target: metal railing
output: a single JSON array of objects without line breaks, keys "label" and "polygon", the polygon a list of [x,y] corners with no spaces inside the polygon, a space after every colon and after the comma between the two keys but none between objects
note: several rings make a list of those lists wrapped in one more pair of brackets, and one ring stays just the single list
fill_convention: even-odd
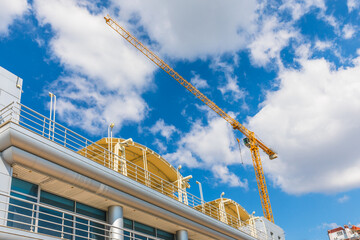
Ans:
[{"label": "metal railing", "polygon": [[[223,222],[258,239],[266,239],[265,233],[256,229],[247,222],[243,222],[237,217],[220,210],[219,206],[205,203],[198,197],[190,193],[183,189],[178,187],[177,183],[169,182],[133,163],[127,160],[90,140],[36,112],[22,104],[14,102],[0,110],[0,126],[8,122],[12,122],[21,126],[58,144],[77,153],[119,173],[124,175],[167,196],[180,201],[186,207],[191,207],[213,218]],[[124,161],[126,164],[126,174],[121,171]],[[224,215],[227,217],[224,222]]]},{"label": "metal railing", "polygon": [[105,222],[82,215],[69,211],[53,207],[52,206],[34,201],[28,200],[21,197],[12,196],[0,193],[0,226],[10,227],[25,230],[30,232],[43,234],[56,237],[63,239],[84,240],[106,240],[118,239],[131,240],[160,240],[163,239],[128,229],[115,227]]}]

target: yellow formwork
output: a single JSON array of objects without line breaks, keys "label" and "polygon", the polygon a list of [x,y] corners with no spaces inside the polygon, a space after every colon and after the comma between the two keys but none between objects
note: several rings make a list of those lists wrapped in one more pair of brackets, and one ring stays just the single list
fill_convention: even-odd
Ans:
[{"label": "yellow formwork", "polygon": [[[115,152],[115,144],[122,143],[127,139],[117,138],[103,138],[77,152],[82,155],[98,163],[114,170],[132,179],[173,198],[177,198],[178,189],[177,188],[178,170],[158,154],[152,150],[138,143],[132,141],[124,146],[124,152]],[[125,157],[126,163],[125,167],[126,171],[123,170],[122,161],[123,157]],[[186,183],[186,188],[190,188],[190,184]]]}]

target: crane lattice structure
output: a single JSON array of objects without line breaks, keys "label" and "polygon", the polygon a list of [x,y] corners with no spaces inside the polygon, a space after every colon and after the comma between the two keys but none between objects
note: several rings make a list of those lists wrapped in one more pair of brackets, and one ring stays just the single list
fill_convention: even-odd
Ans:
[{"label": "crane lattice structure", "polygon": [[204,103],[228,122],[234,129],[238,130],[246,136],[244,140],[245,144],[250,148],[258,187],[263,210],[264,215],[269,221],[274,222],[269,196],[260,157],[259,148],[261,148],[269,157],[271,159],[277,158],[277,154],[273,150],[268,147],[259,139],[255,136],[254,132],[250,131],[220,108],[180,75],[160,58],[150,50],[131,34],[121,26],[113,19],[108,14],[105,18],[107,24],[125,39],[146,56],[158,66],[172,77]]}]

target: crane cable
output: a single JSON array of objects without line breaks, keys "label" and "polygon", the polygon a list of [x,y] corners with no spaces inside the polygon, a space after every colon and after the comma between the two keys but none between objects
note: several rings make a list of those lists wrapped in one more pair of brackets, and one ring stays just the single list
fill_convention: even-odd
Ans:
[{"label": "crane cable", "polygon": [[236,139],[238,143],[239,149],[240,151],[241,163],[244,164],[243,161],[243,159],[242,154],[240,141],[237,137]]}]

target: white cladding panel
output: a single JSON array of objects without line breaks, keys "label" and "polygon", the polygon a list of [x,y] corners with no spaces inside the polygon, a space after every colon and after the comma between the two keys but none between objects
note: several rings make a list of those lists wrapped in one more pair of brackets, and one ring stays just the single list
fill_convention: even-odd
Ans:
[{"label": "white cladding panel", "polygon": [[265,232],[267,236],[267,240],[285,240],[285,234],[282,228],[263,217],[258,217],[255,221],[256,228],[261,231]]},{"label": "white cladding panel", "polygon": [[0,67],[0,109],[15,101],[16,102],[20,102],[22,89],[22,83],[23,83],[22,79],[6,70],[5,68]]}]

